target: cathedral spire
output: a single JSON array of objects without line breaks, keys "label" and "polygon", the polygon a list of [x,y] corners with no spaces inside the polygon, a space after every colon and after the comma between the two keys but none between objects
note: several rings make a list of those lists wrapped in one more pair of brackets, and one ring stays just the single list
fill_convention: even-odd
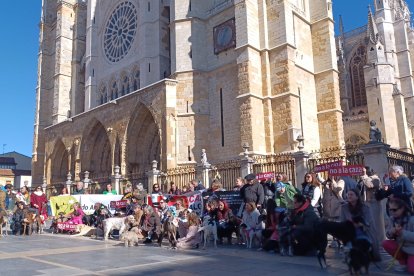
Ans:
[{"label": "cathedral spire", "polygon": [[343,24],[342,15],[339,15],[339,32],[341,37],[343,37],[344,32],[344,28]]},{"label": "cathedral spire", "polygon": [[371,7],[369,5],[368,12],[368,16],[367,33],[367,37],[372,44],[377,44],[379,40],[379,34],[376,23],[375,24],[375,19],[371,11]]}]

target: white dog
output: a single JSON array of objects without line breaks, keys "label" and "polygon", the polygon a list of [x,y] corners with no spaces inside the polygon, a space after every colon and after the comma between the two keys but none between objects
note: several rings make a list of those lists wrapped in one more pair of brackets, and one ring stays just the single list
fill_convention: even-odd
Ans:
[{"label": "white dog", "polygon": [[130,215],[131,216],[123,217],[114,217],[108,218],[103,221],[104,235],[104,240],[108,240],[109,233],[113,230],[119,230],[119,235],[120,235],[125,231],[127,224],[132,224],[136,221],[135,220],[134,216]]},{"label": "white dog", "polygon": [[217,225],[216,221],[211,218],[210,216],[206,215],[203,220],[202,227],[199,228],[198,232],[203,231],[204,231],[203,239],[204,241],[203,249],[207,248],[206,247],[206,245],[210,236],[213,236],[214,242],[214,247],[217,248],[217,242],[218,238],[217,231]]},{"label": "white dog", "polygon": [[242,228],[240,229],[240,233],[244,241],[246,241],[246,247],[251,250],[255,237],[259,242],[260,243],[262,239],[262,231],[264,228],[264,224],[263,222],[259,222],[257,226],[254,228]]},{"label": "white dog", "polygon": [[120,235],[120,240],[123,241],[124,241],[125,247],[128,247],[136,245],[138,246],[139,240],[139,239],[143,239],[144,237],[142,234],[140,229],[136,227],[134,227],[129,231],[125,232]]}]

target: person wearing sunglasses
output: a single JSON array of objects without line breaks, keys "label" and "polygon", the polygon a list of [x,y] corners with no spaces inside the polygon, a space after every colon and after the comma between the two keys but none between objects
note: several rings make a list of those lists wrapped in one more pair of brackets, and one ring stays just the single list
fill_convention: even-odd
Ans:
[{"label": "person wearing sunglasses", "polygon": [[411,274],[414,274],[414,218],[405,201],[399,198],[395,198],[389,201],[389,212],[390,214],[389,221],[386,233],[388,240],[384,240],[382,244],[385,251],[398,260],[399,264],[393,267],[396,272],[403,272],[407,271]]}]

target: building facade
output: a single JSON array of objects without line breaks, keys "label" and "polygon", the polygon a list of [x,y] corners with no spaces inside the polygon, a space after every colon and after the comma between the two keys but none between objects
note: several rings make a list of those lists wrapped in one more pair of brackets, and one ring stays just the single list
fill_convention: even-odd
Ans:
[{"label": "building facade", "polygon": [[251,153],[260,155],[296,151],[299,135],[303,136],[305,149],[309,150],[344,145],[332,7],[331,0],[206,0],[202,1],[186,0],[133,0],[107,1],[43,0],[40,28],[37,103],[32,170],[33,183],[54,183],[82,179],[85,171],[90,172],[91,179],[113,175],[118,165],[122,176],[143,173],[151,169],[151,160],[157,160],[161,171],[179,166],[200,161],[202,149],[206,149],[210,163],[239,158],[242,154],[242,145],[248,144]]},{"label": "building facade", "polygon": [[414,106],[413,96],[414,91],[413,70],[412,65],[414,56],[411,54],[414,46],[414,31],[411,24],[410,11],[406,1],[402,0],[382,0],[373,2],[373,6],[368,11],[367,25],[345,33],[342,18],[339,23],[339,35],[336,40],[337,46],[341,96],[341,103],[343,114],[346,144],[360,144],[369,142],[369,122],[375,120],[377,127],[381,130],[383,141],[395,148],[408,152],[413,154]]}]

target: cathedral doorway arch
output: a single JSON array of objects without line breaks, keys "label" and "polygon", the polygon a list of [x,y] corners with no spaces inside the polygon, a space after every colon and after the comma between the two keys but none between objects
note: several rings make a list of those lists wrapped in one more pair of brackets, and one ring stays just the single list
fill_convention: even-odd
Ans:
[{"label": "cathedral doorway arch", "polygon": [[128,178],[130,178],[134,184],[141,182],[145,185],[145,172],[150,171],[152,161],[155,160],[160,164],[161,154],[160,131],[149,109],[142,104],[139,104],[136,109],[128,125],[127,133],[126,160]]},{"label": "cathedral doorway arch", "polygon": [[111,143],[105,128],[102,123],[96,120],[95,123],[89,124],[93,126],[88,133],[84,137],[82,143],[81,152],[82,168],[82,172],[89,171],[90,173],[90,180],[102,183],[110,182],[110,178],[112,174],[112,166]]},{"label": "cathedral doorway arch", "polygon": [[68,153],[64,144],[61,139],[60,139],[56,141],[50,160],[51,172],[50,183],[55,184],[61,184],[65,182],[67,178],[68,168],[69,170],[68,161]]}]

